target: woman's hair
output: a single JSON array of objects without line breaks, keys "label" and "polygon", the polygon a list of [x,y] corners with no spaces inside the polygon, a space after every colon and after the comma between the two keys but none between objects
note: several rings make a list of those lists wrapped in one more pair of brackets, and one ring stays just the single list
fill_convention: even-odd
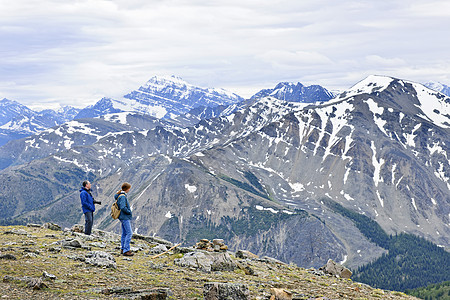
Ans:
[{"label": "woman's hair", "polygon": [[131,184],[130,184],[126,182],[122,184],[121,190],[120,190],[116,193],[119,194],[123,191],[125,191],[129,189],[130,187],[131,189]]}]

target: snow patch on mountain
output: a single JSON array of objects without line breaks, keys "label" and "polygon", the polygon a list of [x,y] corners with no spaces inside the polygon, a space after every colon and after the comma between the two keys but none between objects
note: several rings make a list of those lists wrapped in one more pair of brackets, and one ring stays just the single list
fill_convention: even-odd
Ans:
[{"label": "snow patch on mountain", "polygon": [[131,112],[122,112],[124,113],[120,113],[108,114],[104,116],[103,117],[104,120],[109,122],[118,123],[125,125],[127,125],[127,116],[131,114]]},{"label": "snow patch on mountain", "polygon": [[438,97],[434,91],[427,88],[422,85],[415,83],[411,83],[415,89],[417,93],[418,98],[420,102],[420,105],[416,106],[420,108],[424,114],[425,119],[427,119],[431,122],[443,128],[450,128],[450,98]]}]

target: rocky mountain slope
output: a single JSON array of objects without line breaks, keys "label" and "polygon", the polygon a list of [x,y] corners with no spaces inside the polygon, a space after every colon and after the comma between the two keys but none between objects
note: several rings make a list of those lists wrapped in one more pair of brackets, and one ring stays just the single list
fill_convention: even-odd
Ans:
[{"label": "rocky mountain slope", "polygon": [[[389,234],[406,232],[422,236],[448,249],[449,245],[449,139],[449,98],[416,83],[383,76],[370,76],[336,98],[323,104],[306,104],[281,101],[270,97],[251,101],[230,115],[204,120],[194,126],[184,127],[158,125],[148,130],[131,130],[101,137],[93,144],[71,148],[25,164],[7,168],[0,173],[0,187],[4,192],[0,201],[5,204],[0,218],[4,224],[52,221],[68,226],[81,221],[77,188],[86,177],[94,182],[95,196],[104,203],[111,204],[113,195],[124,180],[134,185],[130,196],[135,214],[134,229],[139,233],[149,235],[155,234],[176,242],[190,243],[199,237],[214,238],[216,234],[227,238],[230,249],[237,249],[245,244],[247,249],[259,255],[268,255],[306,267],[323,265],[329,257],[352,267],[360,266],[381,256],[386,250],[370,241],[348,218],[335,212],[326,205],[328,199],[374,220]],[[107,205],[101,205],[96,213],[96,227],[118,232],[119,228],[110,219]]]},{"label": "rocky mountain slope", "polygon": [[316,299],[417,299],[399,292],[376,289],[333,274],[345,275],[338,266],[328,267],[323,270],[300,268],[292,264],[288,265],[269,257],[259,257],[243,249],[235,253],[224,250],[217,252],[198,249],[205,241],[189,247],[175,247],[172,251],[164,252],[174,244],[162,239],[148,236],[134,235],[132,241],[132,249],[136,254],[130,258],[119,255],[120,236],[108,232],[95,230],[90,237],[80,233],[77,227],[63,231],[53,224],[46,224],[39,226],[30,224],[26,227],[0,227],[0,297],[7,299],[108,299],[115,297],[133,299],[214,299],[211,293],[220,291],[223,299],[270,299]]}]

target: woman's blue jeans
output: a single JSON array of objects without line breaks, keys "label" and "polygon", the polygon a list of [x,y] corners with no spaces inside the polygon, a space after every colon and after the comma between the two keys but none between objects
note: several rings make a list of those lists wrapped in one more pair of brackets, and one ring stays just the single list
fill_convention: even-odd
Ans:
[{"label": "woman's blue jeans", "polygon": [[121,242],[121,248],[123,251],[123,253],[130,251],[130,243],[132,236],[131,221],[129,220],[120,220],[121,222],[122,231]]}]

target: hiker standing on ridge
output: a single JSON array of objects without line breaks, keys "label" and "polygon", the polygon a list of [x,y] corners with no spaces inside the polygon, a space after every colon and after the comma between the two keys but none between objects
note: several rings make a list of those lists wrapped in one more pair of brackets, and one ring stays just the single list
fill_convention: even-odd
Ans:
[{"label": "hiker standing on ridge", "polygon": [[130,206],[127,197],[132,185],[126,182],[122,184],[122,188],[116,193],[115,197],[118,206],[120,210],[120,214],[118,219],[121,221],[122,234],[121,239],[121,253],[125,256],[132,256],[135,254],[130,251],[130,242],[132,237],[132,233],[131,224],[132,214]]},{"label": "hiker standing on ridge", "polygon": [[80,196],[82,207],[83,212],[85,216],[85,232],[83,232],[87,235],[90,235],[92,230],[93,222],[93,214],[95,210],[95,204],[101,204],[101,202],[95,201],[91,193],[91,183],[87,180],[82,183],[82,187],[80,190]]}]

